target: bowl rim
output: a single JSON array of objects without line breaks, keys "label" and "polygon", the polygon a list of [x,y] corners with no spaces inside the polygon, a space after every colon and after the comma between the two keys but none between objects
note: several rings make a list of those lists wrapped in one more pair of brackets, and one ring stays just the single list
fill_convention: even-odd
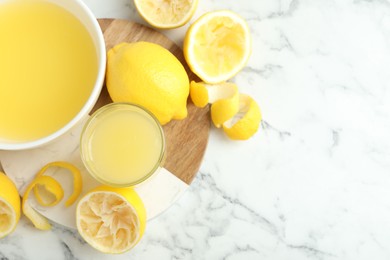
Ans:
[{"label": "bowl rim", "polygon": [[96,38],[96,50],[100,58],[98,61],[98,70],[96,79],[92,91],[84,105],[78,113],[65,125],[61,128],[47,136],[34,140],[11,143],[0,141],[0,150],[24,150],[38,147],[47,144],[61,136],[67,132],[72,128],[85,117],[86,117],[91,110],[92,110],[98,99],[102,90],[105,76],[106,64],[106,50],[104,37],[99,24],[95,16],[89,8],[83,1],[79,0],[73,0],[76,4],[80,6],[86,17],[88,19],[91,21],[93,26],[89,29],[90,33],[93,32]]}]

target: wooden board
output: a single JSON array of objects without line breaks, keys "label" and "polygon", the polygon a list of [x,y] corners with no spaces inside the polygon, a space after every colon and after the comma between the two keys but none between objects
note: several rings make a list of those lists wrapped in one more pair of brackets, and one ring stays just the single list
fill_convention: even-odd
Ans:
[{"label": "wooden board", "polygon": [[[163,127],[166,139],[166,150],[167,152],[164,167],[187,184],[191,183],[198,171],[204,155],[207,145],[210,127],[210,119],[208,107],[201,109],[195,107],[189,99],[187,103],[188,117],[184,120],[174,120]],[[157,43],[171,51],[181,62],[184,66],[191,80],[200,81],[190,70],[186,64],[181,48],[162,34],[152,29],[137,23],[125,20],[115,19],[97,19],[100,25],[104,35],[107,51],[118,43],[125,42],[147,41]],[[104,85],[103,90],[94,108],[91,113],[100,107],[111,102],[112,102]]]}]

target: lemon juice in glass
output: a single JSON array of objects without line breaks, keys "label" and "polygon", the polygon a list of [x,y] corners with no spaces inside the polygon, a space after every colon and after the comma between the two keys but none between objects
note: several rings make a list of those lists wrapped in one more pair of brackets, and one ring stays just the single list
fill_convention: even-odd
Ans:
[{"label": "lemon juice in glass", "polygon": [[82,159],[87,169],[92,176],[100,182],[108,185],[122,187],[135,185],[144,181],[156,172],[163,162],[165,151],[165,140],[162,127],[159,122],[152,113],[140,106],[129,103],[118,103],[109,104],[97,110],[89,119],[84,127],[81,137],[80,147]]}]

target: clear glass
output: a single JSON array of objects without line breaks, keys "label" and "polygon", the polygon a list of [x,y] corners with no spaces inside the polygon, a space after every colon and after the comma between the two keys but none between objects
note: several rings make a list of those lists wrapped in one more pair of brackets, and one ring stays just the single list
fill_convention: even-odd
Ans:
[{"label": "clear glass", "polygon": [[[86,123],[81,134],[80,147],[81,158],[87,170],[95,179],[104,184],[116,187],[127,187],[136,185],[144,181],[153,175],[163,164],[165,157],[165,149],[166,151],[164,133],[161,125],[156,117],[148,110],[138,105],[130,103],[114,102],[102,107],[93,113]],[[92,148],[93,136],[95,131],[101,122],[110,117],[115,116],[118,112],[122,113],[127,110],[130,113],[136,113],[143,116],[153,124],[156,128],[158,133],[157,136],[153,136],[150,138],[160,138],[159,143],[161,143],[161,147],[159,147],[159,155],[151,170],[147,172],[140,178],[131,182],[114,182],[102,177],[107,174],[102,174],[101,169],[97,165],[96,159],[92,155]],[[134,127],[138,127],[135,124]],[[131,138],[136,138],[135,136]]]}]

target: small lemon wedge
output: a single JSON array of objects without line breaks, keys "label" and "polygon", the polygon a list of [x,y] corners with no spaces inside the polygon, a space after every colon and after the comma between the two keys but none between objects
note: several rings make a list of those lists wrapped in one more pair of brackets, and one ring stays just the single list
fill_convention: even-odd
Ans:
[{"label": "small lemon wedge", "polygon": [[143,235],[146,224],[146,211],[143,202],[135,191],[131,187],[121,188],[117,188],[106,186],[101,186],[94,189],[81,198],[77,206],[76,213],[76,219],[77,229],[86,242],[96,249],[104,253],[118,254],[130,250],[139,242]]},{"label": "small lemon wedge", "polygon": [[259,127],[262,117],[260,109],[258,105],[255,100],[254,100],[249,96],[244,94],[240,94],[240,104],[238,113],[232,118],[226,121],[223,125],[223,129],[226,134],[230,138],[234,140],[247,140],[256,133]]},{"label": "small lemon wedge", "polygon": [[247,62],[251,53],[251,38],[248,26],[244,19],[237,14],[226,9],[221,11],[215,11],[204,14],[189,27],[184,40],[183,49],[185,58],[191,70],[200,78],[207,83],[213,84],[223,82],[231,78],[241,70]]},{"label": "small lemon wedge", "polygon": [[57,205],[62,199],[64,195],[63,187],[52,177],[43,175],[49,167],[56,167],[65,168],[71,172],[73,176],[73,192],[64,205],[68,206],[72,205],[81,193],[82,185],[82,180],[80,171],[76,167],[71,164],[66,162],[59,161],[57,162],[53,162],[46,165],[39,171],[33,181],[28,186],[23,196],[22,203],[22,209],[25,216],[33,223],[35,227],[41,230],[49,230],[51,226],[48,220],[33,208],[28,201],[29,196],[32,190],[33,191],[38,203],[43,206],[51,207]]},{"label": "small lemon wedge", "polygon": [[154,27],[161,29],[167,29],[176,28],[182,26],[188,22],[193,15],[197,7],[198,0],[166,0],[162,1],[148,0],[134,0],[135,5],[138,12],[148,23]]},{"label": "small lemon wedge", "polygon": [[20,218],[20,199],[18,191],[15,185],[4,173],[0,172],[0,238],[4,237],[11,233],[15,229],[18,222]]}]

